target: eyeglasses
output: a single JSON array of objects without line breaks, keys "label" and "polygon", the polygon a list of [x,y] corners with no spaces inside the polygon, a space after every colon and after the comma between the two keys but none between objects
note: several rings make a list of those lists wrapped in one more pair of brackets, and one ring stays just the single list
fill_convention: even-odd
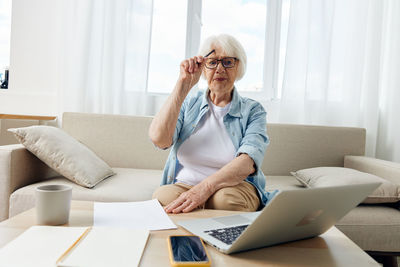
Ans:
[{"label": "eyeglasses", "polygon": [[205,62],[205,67],[209,69],[213,69],[217,68],[218,65],[220,61],[222,65],[225,68],[232,68],[235,66],[236,62],[238,59],[234,57],[226,57],[221,59],[207,58]]}]

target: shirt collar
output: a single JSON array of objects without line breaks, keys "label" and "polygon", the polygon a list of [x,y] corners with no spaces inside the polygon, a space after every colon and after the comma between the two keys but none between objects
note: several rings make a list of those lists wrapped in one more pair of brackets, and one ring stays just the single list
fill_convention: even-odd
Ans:
[{"label": "shirt collar", "polygon": [[236,87],[234,87],[233,92],[233,93],[230,110],[229,110],[228,114],[233,117],[239,117],[241,116],[240,109],[240,97],[237,91]]},{"label": "shirt collar", "polygon": [[[228,114],[233,117],[240,117],[240,97],[237,91],[236,87],[234,87],[233,92],[231,103],[231,106],[229,110]],[[209,89],[207,89],[203,96],[203,97],[200,109],[202,109],[206,107],[208,107],[208,99]]]}]

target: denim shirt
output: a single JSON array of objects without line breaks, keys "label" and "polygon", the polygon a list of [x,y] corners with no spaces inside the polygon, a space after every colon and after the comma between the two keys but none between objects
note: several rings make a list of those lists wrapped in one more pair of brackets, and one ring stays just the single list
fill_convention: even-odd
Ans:
[{"label": "denim shirt", "polygon": [[[244,153],[250,156],[254,161],[256,170],[252,175],[247,177],[246,181],[254,185],[258,191],[261,202],[260,209],[273,197],[274,193],[269,193],[265,191],[265,177],[261,169],[261,165],[263,160],[265,151],[269,143],[269,139],[266,132],[266,112],[260,103],[254,100],[240,96],[237,92],[236,88],[234,88],[229,112],[223,117],[223,122],[236,150],[236,156]],[[163,173],[161,185],[172,184],[176,182],[176,176],[179,164],[177,157],[177,151],[184,141],[192,134],[202,117],[208,112],[209,108],[207,98],[209,92],[200,91],[193,97],[188,96],[182,104],[174,133],[172,147],[167,160]]]}]

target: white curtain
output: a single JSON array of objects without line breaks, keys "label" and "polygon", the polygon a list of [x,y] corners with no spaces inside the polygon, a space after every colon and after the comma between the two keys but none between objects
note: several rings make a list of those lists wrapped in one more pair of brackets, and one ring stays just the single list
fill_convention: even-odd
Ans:
[{"label": "white curtain", "polygon": [[400,1],[396,0],[385,1],[384,11],[383,30],[382,36],[383,40],[382,45],[382,54],[380,78],[380,87],[382,90],[380,101],[378,136],[376,156],[379,158],[400,162],[400,75]]},{"label": "white curtain", "polygon": [[67,111],[101,113],[147,115],[152,104],[145,92],[147,81],[148,61],[150,45],[152,13],[152,0],[73,0],[64,2],[63,35],[61,39],[62,56],[60,70],[60,113]]},{"label": "white curtain", "polygon": [[[293,123],[332,125],[356,127],[365,127],[367,131],[367,155],[400,162],[400,127],[398,121],[400,93],[400,51],[400,0],[376,0],[292,0],[290,7],[289,29],[286,44],[280,44],[286,47],[281,102],[273,104],[273,121]],[[145,115],[153,115],[162,103],[159,99],[146,93],[150,47],[153,5],[153,0],[64,0],[61,13],[63,24],[61,43],[59,88],[60,104],[60,114],[65,111]]]},{"label": "white curtain", "polygon": [[[364,127],[367,131],[367,139],[366,154],[392,160],[400,159],[400,142],[397,142],[397,158],[386,155],[385,149],[376,145],[388,144],[389,140],[396,142],[394,136],[399,133],[399,128],[395,129],[394,122],[383,119],[399,114],[399,105],[395,106],[392,97],[385,98],[387,103],[383,103],[382,95],[388,95],[388,90],[395,94],[395,84],[391,84],[397,79],[397,93],[399,88],[398,77],[393,72],[394,68],[398,72],[399,62],[398,42],[399,30],[399,10],[397,1],[337,0],[322,1],[318,0],[305,0],[303,1],[291,1],[287,40],[286,49],[281,101],[279,106],[278,117],[280,122],[358,127]],[[397,47],[394,43],[393,39],[397,39]],[[397,52],[397,59],[392,58]]]}]

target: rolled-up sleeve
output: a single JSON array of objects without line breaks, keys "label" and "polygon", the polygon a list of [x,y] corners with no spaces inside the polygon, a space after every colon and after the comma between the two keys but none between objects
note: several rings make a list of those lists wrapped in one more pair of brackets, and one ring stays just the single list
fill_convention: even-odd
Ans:
[{"label": "rolled-up sleeve", "polygon": [[178,141],[179,135],[181,131],[184,121],[185,111],[188,104],[189,98],[190,97],[186,97],[180,109],[180,110],[174,133],[173,138],[172,146],[173,145]]},{"label": "rolled-up sleeve", "polygon": [[240,143],[239,149],[237,151],[236,156],[239,156],[241,154],[246,154],[250,156],[253,160],[255,164],[256,170],[254,173],[255,175],[261,167],[266,149],[269,143],[269,139],[266,130],[266,112],[261,104],[257,103],[250,111],[249,116],[243,138]]}]

